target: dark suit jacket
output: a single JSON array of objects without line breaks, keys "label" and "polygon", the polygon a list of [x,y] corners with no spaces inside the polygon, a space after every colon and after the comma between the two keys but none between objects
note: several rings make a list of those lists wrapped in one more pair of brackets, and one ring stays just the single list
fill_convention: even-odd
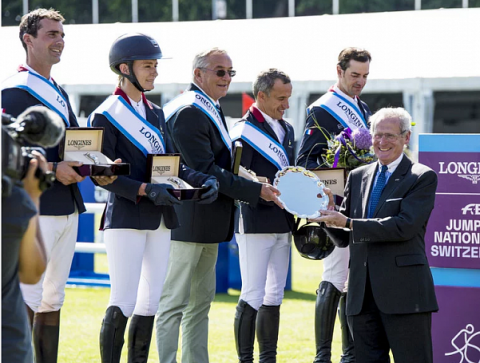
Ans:
[{"label": "dark suit jacket", "polygon": [[[173,206],[155,206],[148,197],[137,197],[139,188],[143,182],[147,182],[147,159],[141,151],[103,115],[95,114],[91,121],[93,127],[104,127],[103,153],[112,160],[119,158],[126,163],[130,163],[131,172],[130,176],[120,176],[111,184],[103,187],[110,192],[104,216],[104,228],[124,228],[144,230],[154,230],[158,228],[163,215],[166,227],[170,229],[178,228],[179,222]],[[163,111],[157,106],[149,102],[144,97],[144,102],[148,102],[146,109],[146,118],[149,123],[160,130],[166,144],[166,152],[173,152],[172,144],[165,132],[166,128]],[[193,186],[200,187],[210,176],[193,171],[182,164],[178,176]],[[121,90],[117,89],[114,94],[122,95],[128,103],[128,98]]]},{"label": "dark suit jacket", "polygon": [[[282,209],[272,202],[268,202],[261,200],[256,207],[242,202],[236,212],[236,222],[235,231],[239,233],[239,221],[240,209],[242,214],[243,224],[245,233],[283,233],[292,232],[294,221],[293,215]],[[275,178],[275,174],[279,169],[269,161],[245,141],[242,141],[243,147],[242,154],[241,165],[254,172],[258,175],[268,177],[272,183]],[[266,133],[278,142],[278,139],[274,131],[266,121],[260,111],[252,106],[251,108],[240,122],[248,121],[258,128]],[[285,137],[282,145],[286,151],[290,164],[293,165],[294,159],[294,152],[293,148],[294,138],[294,130],[292,126],[283,120],[279,121],[285,132]]]},{"label": "dark suit jacket", "polygon": [[[65,185],[56,180],[52,188],[46,191],[41,195],[40,204],[40,215],[53,215],[57,216],[68,215],[74,213],[76,207],[79,213],[84,213],[85,207],[77,183]],[[2,108],[4,108],[6,113],[16,117],[29,107],[39,105],[44,106],[40,101],[25,90],[16,88],[2,90]],[[46,149],[47,161],[52,162],[58,162],[62,160],[60,150],[63,150],[63,140],[55,147]],[[78,123],[70,105],[67,93],[55,83],[67,101],[69,113],[69,121],[71,127],[78,127]]]},{"label": "dark suit jacket", "polygon": [[[218,199],[209,205],[193,203],[185,203],[176,209],[182,226],[172,232],[172,240],[206,243],[217,243],[232,240],[234,228],[234,200],[237,199],[249,203],[253,206],[257,205],[262,185],[231,174],[232,166],[231,154],[223,142],[219,132],[210,119],[200,110],[193,106],[186,106],[178,111],[167,123],[168,132],[173,141],[175,151],[180,152],[185,163],[191,168],[216,177],[220,185]],[[196,86],[192,84],[188,90],[199,90]]]},{"label": "dark suit jacket", "polygon": [[[306,124],[296,162],[296,165],[309,169],[314,169],[323,166],[324,162],[322,156],[327,148],[327,136],[339,134],[345,127],[340,123],[327,111],[320,107],[313,107],[306,120]],[[368,107],[363,101],[360,100],[356,103],[367,121],[371,113]],[[311,130],[311,134],[306,134],[307,130]],[[322,129],[323,130],[318,130],[317,123]]]},{"label": "dark suit jacket", "polygon": [[405,156],[388,180],[372,218],[367,219],[368,202],[378,163],[361,167],[350,172],[345,190],[345,196],[340,212],[353,219],[353,231],[349,232],[338,229],[327,229],[327,233],[338,247],[350,246],[350,258],[349,291],[347,299],[347,315],[356,315],[361,313],[368,270],[373,296],[380,311],[389,314],[403,314],[438,311],[433,281],[426,255],[424,237],[428,220],[434,205],[437,182],[437,176],[433,170],[421,164],[412,162]]}]

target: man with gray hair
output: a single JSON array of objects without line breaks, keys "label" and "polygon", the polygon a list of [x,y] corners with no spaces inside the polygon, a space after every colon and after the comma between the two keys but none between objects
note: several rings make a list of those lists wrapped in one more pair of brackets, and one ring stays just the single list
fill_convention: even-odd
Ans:
[{"label": "man with gray hair", "polygon": [[164,109],[168,132],[173,142],[175,151],[181,153],[184,163],[197,171],[215,176],[219,183],[219,195],[216,201],[208,205],[193,203],[184,203],[176,209],[181,226],[172,231],[172,237],[168,269],[156,321],[158,353],[161,363],[175,363],[176,359],[180,322],[182,326],[182,363],[205,363],[209,361],[208,352],[208,313],[215,294],[215,268],[218,251],[218,243],[232,240],[233,235],[234,203],[235,199],[248,203],[253,206],[257,205],[260,199],[280,204],[277,198],[278,191],[270,185],[258,183],[237,176],[232,173],[232,144],[222,110],[218,101],[226,95],[232,78],[235,74],[230,57],[224,50],[214,48],[196,55],[193,62],[193,80],[189,88],[181,95],[167,104]]},{"label": "man with gray hair", "polygon": [[403,152],[410,139],[411,116],[403,108],[383,108],[370,117],[373,148],[379,162],[358,168],[350,172],[345,190],[345,196],[340,211],[323,211],[317,221],[327,223],[327,233],[338,247],[350,247],[350,257],[349,292],[347,302],[347,314],[355,343],[356,363],[390,362],[389,353],[390,349],[396,363],[433,363],[431,331],[431,313],[438,310],[433,281],[426,254],[424,237],[428,220],[434,206],[437,183],[437,176],[434,171],[424,165],[411,162]]},{"label": "man with gray hair", "polygon": [[[291,234],[294,224],[294,216],[271,202],[261,202],[254,206],[242,203],[236,214],[236,240],[238,244],[242,285],[241,294],[235,313],[234,330],[237,352],[239,362],[253,362],[255,331],[259,345],[260,362],[275,362],[276,358],[279,328],[280,306],[283,299],[288,270],[291,245]],[[291,79],[283,72],[273,68],[260,73],[254,83],[253,91],[256,102],[230,132],[232,140],[240,139],[243,143],[241,165],[257,174],[273,180],[277,171],[294,164],[294,131],[292,126],[283,119],[284,113],[289,107],[289,99],[292,93]]]}]

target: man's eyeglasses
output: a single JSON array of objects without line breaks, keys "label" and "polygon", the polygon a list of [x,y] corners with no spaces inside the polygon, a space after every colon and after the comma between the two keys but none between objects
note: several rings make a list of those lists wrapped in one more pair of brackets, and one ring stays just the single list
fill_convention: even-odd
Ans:
[{"label": "man's eyeglasses", "polygon": [[376,141],[380,141],[383,138],[390,142],[394,142],[395,141],[404,134],[407,130],[403,130],[400,134],[381,133],[375,133],[373,136],[373,137]]},{"label": "man's eyeglasses", "polygon": [[236,74],[236,71],[234,70],[214,70],[206,68],[200,68],[202,69],[210,71],[215,72],[218,77],[222,78],[228,73],[229,76],[233,78]]}]

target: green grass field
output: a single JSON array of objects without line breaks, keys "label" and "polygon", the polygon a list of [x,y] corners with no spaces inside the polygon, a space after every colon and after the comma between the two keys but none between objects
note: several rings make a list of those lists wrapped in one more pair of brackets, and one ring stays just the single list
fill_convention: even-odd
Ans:
[{"label": "green grass field", "polygon": [[[292,277],[293,291],[286,292],[285,297],[281,310],[281,318],[277,362],[281,363],[312,362],[315,353],[314,332],[313,323],[314,319],[315,291],[321,278],[322,268],[322,261],[310,261],[300,257],[294,248],[292,254]],[[62,313],[59,356],[59,362],[75,363],[100,362],[98,338],[102,319],[109,299],[109,289],[101,288],[67,288],[65,302]],[[231,289],[228,294],[217,294],[210,313],[209,349],[211,363],[237,363],[233,331],[233,322],[239,291]],[[341,351],[340,328],[337,318],[337,324],[334,337],[332,362],[339,362]],[[100,272],[104,272],[106,268],[106,255],[96,255],[96,269]],[[155,337],[153,337],[150,353],[149,362],[158,362]],[[127,350],[125,345],[122,357],[122,362],[127,362]],[[256,347],[255,361],[258,361],[258,348]],[[181,351],[177,357],[180,362]]]}]

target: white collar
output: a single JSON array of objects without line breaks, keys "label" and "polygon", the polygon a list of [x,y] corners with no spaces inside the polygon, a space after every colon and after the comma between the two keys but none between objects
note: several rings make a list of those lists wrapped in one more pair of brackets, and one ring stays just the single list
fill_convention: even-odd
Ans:
[{"label": "white collar", "polygon": [[[36,71],[33,68],[26,64],[22,65],[22,66],[32,73],[42,76],[44,78],[45,78]],[[50,77],[48,80],[52,83],[53,83],[53,79]]]},{"label": "white collar", "polygon": [[218,107],[220,107],[220,105],[219,101],[214,101],[201,87],[194,82],[192,82],[195,86],[201,90],[203,94],[204,94],[210,99],[212,103],[216,105]]},{"label": "white collar", "polygon": [[354,101],[357,102],[357,98],[356,96],[352,98],[352,97],[343,92],[338,86],[338,83],[336,83],[333,88],[334,88],[334,91],[342,96]]},{"label": "white collar", "polygon": [[266,122],[270,123],[277,122],[277,124],[279,120],[274,119],[264,112],[258,107],[256,103],[252,106],[254,106],[260,111],[264,118]]},{"label": "white collar", "polygon": [[134,100],[128,96],[127,96],[129,99],[132,106],[140,107],[143,103],[143,97],[141,97],[141,100],[137,102],[137,101]]},{"label": "white collar", "polygon": [[[402,151],[402,154],[394,161],[387,165],[388,170],[389,174],[393,174],[393,173],[396,169],[402,160],[404,155]],[[380,170],[382,165],[379,161],[379,168]]]}]

